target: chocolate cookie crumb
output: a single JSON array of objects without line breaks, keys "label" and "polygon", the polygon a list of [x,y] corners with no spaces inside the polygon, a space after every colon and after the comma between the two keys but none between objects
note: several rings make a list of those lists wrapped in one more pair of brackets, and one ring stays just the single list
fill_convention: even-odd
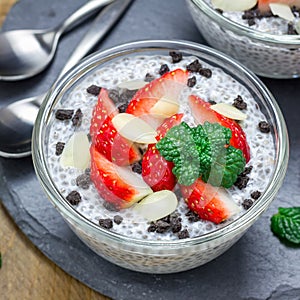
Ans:
[{"label": "chocolate cookie crumb", "polygon": [[177,63],[181,61],[182,59],[182,53],[178,51],[170,51],[169,54],[172,58],[172,63]]},{"label": "chocolate cookie crumb", "polygon": [[261,132],[264,133],[269,133],[270,131],[270,126],[266,121],[262,121],[260,122],[259,122],[258,126]]},{"label": "chocolate cookie crumb", "polygon": [[127,106],[128,108],[128,103],[124,103],[122,104],[117,107],[119,112],[119,113],[123,113],[126,112]]},{"label": "chocolate cookie crumb", "polygon": [[244,170],[240,175],[240,176],[244,176],[243,177],[250,174],[253,168],[253,166],[247,166],[249,167],[245,167]]},{"label": "chocolate cookie crumb", "polygon": [[110,211],[114,212],[118,212],[119,210],[119,208],[112,203],[105,201],[103,204],[104,208],[105,208]]},{"label": "chocolate cookie crumb", "polygon": [[251,26],[255,25],[256,23],[254,18],[250,19],[248,19],[248,25]]},{"label": "chocolate cookie crumb", "polygon": [[184,215],[188,217],[188,221],[191,223],[196,222],[198,222],[200,219],[199,215],[194,212],[190,210],[191,211],[189,211]]},{"label": "chocolate cookie crumb", "polygon": [[111,219],[107,218],[108,219],[99,219],[99,225],[103,228],[107,229],[111,229],[113,227],[113,223]]},{"label": "chocolate cookie crumb", "polygon": [[81,188],[84,189],[88,189],[91,183],[90,176],[89,174],[83,174],[79,175],[76,179],[76,185]]},{"label": "chocolate cookie crumb", "polygon": [[88,87],[86,91],[90,94],[95,95],[93,96],[98,96],[101,90],[101,87],[100,87],[96,85],[90,85],[92,86]]},{"label": "chocolate cookie crumb", "polygon": [[163,233],[167,231],[169,228],[170,230],[171,225],[168,223],[161,220],[160,220],[156,222],[156,228],[157,226],[156,231],[158,233]]},{"label": "chocolate cookie crumb", "polygon": [[211,78],[212,74],[212,73],[211,69],[206,68],[202,68],[201,70],[200,68],[199,74],[203,76],[203,77],[210,78]]},{"label": "chocolate cookie crumb", "polygon": [[249,179],[249,177],[247,176],[243,176],[239,175],[235,183],[234,182],[235,187],[236,185],[240,190],[246,187],[248,183]]},{"label": "chocolate cookie crumb", "polygon": [[118,225],[122,223],[123,219],[123,217],[119,215],[115,215],[117,216],[113,216],[115,217],[113,219],[115,224],[116,223]]},{"label": "chocolate cookie crumb", "polygon": [[128,103],[134,96],[136,94],[137,90],[131,90],[125,89],[121,94],[119,99],[120,101],[120,102],[124,103]]},{"label": "chocolate cookie crumb", "polygon": [[63,121],[64,120],[68,120],[72,118],[74,111],[75,110],[62,109],[58,109],[55,114],[56,119]]},{"label": "chocolate cookie crumb", "polygon": [[170,71],[170,70],[167,64],[162,64],[164,65],[161,65],[159,72],[159,73],[161,76],[166,73]]},{"label": "chocolate cookie crumb", "polygon": [[147,73],[145,76],[144,81],[149,82],[153,81],[155,78],[155,76],[150,74],[151,73]]},{"label": "chocolate cookie crumb", "polygon": [[208,102],[212,105],[217,104],[217,102],[213,100],[208,100]]},{"label": "chocolate cookie crumb", "polygon": [[73,126],[78,127],[81,125],[82,121],[83,114],[81,110],[82,109],[77,109],[77,112],[76,110],[74,117],[73,115],[72,122]]},{"label": "chocolate cookie crumb", "polygon": [[250,199],[245,199],[242,204],[243,208],[247,210],[253,205],[253,201]]},{"label": "chocolate cookie crumb", "polygon": [[176,233],[181,231],[182,227],[182,226],[181,222],[179,218],[174,219],[171,223],[171,229],[173,233]]},{"label": "chocolate cookie crumb", "polygon": [[108,91],[108,95],[111,100],[115,103],[118,103],[119,101],[119,91],[115,89],[111,89]]},{"label": "chocolate cookie crumb", "polygon": [[157,228],[156,224],[153,222],[151,222],[150,225],[147,230],[149,232],[155,232]]},{"label": "chocolate cookie crumb", "polygon": [[200,71],[202,68],[202,66],[198,59],[197,59],[191,63],[188,65],[187,65],[186,69],[190,72],[195,72],[193,73],[199,72],[200,72]]},{"label": "chocolate cookie crumb", "polygon": [[132,171],[139,174],[142,174],[142,161],[138,161],[137,163],[136,161],[133,165],[132,163]]},{"label": "chocolate cookie crumb", "polygon": [[193,77],[189,78],[187,82],[187,86],[190,87],[194,87],[196,84],[197,83],[196,78],[194,75]]},{"label": "chocolate cookie crumb", "polygon": [[238,109],[241,110],[243,110],[247,108],[247,104],[239,94],[236,99],[235,97],[233,104],[232,105]]},{"label": "chocolate cookie crumb", "polygon": [[64,142],[57,142],[56,146],[56,150],[55,154],[58,156],[62,154],[65,144]]},{"label": "chocolate cookie crumb", "polygon": [[257,190],[258,191],[255,191],[251,193],[251,197],[255,200],[259,199],[260,195],[261,197],[261,192]]},{"label": "chocolate cookie crumb", "polygon": [[189,233],[187,229],[185,229],[181,231],[178,233],[178,238],[181,239],[189,238],[190,237]]},{"label": "chocolate cookie crumb", "polygon": [[222,15],[223,14],[223,10],[218,8],[216,8],[215,11]]},{"label": "chocolate cookie crumb", "polygon": [[81,200],[81,196],[77,191],[73,191],[69,193],[66,198],[67,200],[70,204],[76,206],[74,205],[78,205]]}]

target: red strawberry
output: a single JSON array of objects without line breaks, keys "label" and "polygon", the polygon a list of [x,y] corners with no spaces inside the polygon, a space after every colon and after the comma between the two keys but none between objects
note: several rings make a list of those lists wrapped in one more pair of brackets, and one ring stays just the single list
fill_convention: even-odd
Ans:
[{"label": "red strawberry", "polygon": [[234,120],[228,118],[216,112],[210,108],[211,104],[203,100],[199,97],[192,94],[189,98],[189,104],[194,118],[197,123],[202,124],[206,121],[213,123],[218,123],[225,127],[229,128],[232,132],[232,137],[230,141],[230,145],[241,150],[242,151],[247,163],[250,159],[250,149],[246,139],[246,136],[243,130],[238,123]]},{"label": "red strawberry", "polygon": [[108,202],[112,203],[119,208],[126,208],[143,198],[152,192],[151,188],[138,176],[129,169],[125,167],[118,166],[106,159],[103,155],[98,152],[93,145],[90,150],[91,156],[91,179],[93,182],[101,197]]},{"label": "red strawberry", "polygon": [[258,0],[258,7],[261,12],[266,12],[270,11],[269,3],[279,3],[289,5],[290,7],[295,6],[299,8],[300,6],[300,0]]},{"label": "red strawberry", "polygon": [[214,187],[209,184],[205,183],[199,178],[195,183],[190,186],[181,186],[181,190],[182,194],[186,201],[189,208],[194,212],[199,215],[201,219],[210,221],[218,224],[224,221],[232,216],[238,212],[239,208],[226,191],[225,189],[221,188]]},{"label": "red strawberry", "polygon": [[118,112],[113,102],[108,96],[108,91],[102,88],[98,98],[98,102],[94,109],[90,129],[90,133],[92,140],[92,144],[95,145],[96,149],[101,153],[109,160],[113,162],[118,165],[128,165],[140,160],[141,156],[139,151],[136,146],[126,139],[119,134],[113,125],[111,120]]},{"label": "red strawberry", "polygon": [[154,80],[142,88],[138,91],[130,102],[127,108],[126,112],[132,114],[136,116],[141,116],[146,114],[150,114],[151,108],[156,104],[159,99],[163,98],[173,99],[177,100],[181,92],[186,85],[188,77],[188,72],[180,69],[176,69],[176,70],[166,73],[159,78]]},{"label": "red strawberry", "polygon": [[[156,149],[155,144],[148,145],[148,149],[145,154],[142,161],[142,175],[144,180],[154,191],[167,190],[172,190],[176,184],[177,180],[175,176],[172,171],[174,164],[165,160],[160,154],[158,150]],[[158,134],[156,138],[158,141],[165,136],[168,130],[174,126],[179,124],[184,114],[176,114],[171,117],[165,120],[163,124],[157,129]]]}]

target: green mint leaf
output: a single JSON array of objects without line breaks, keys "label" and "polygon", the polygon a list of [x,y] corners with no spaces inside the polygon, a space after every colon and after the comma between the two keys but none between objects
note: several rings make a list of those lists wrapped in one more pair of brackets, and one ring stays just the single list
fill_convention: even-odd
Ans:
[{"label": "green mint leaf", "polygon": [[271,219],[271,228],[274,234],[280,238],[284,240],[286,240],[294,244],[300,245],[300,207],[298,207],[284,208],[280,207],[277,214],[273,215]]}]

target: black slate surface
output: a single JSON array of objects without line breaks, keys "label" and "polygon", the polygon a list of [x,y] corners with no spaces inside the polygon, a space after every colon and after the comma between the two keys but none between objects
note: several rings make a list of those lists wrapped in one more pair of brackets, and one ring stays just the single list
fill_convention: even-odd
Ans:
[{"label": "black slate surface", "polygon": [[[276,212],[278,206],[300,206],[300,157],[299,153],[300,139],[300,87],[300,79],[282,80],[262,79],[275,96],[285,115],[290,134],[291,148],[290,162],[286,179],[281,191],[270,207],[248,231],[240,241],[224,254],[210,263],[196,269],[182,273],[166,275],[153,275],[137,273],[120,268],[100,258],[85,246],[71,231],[57,212],[48,201],[41,189],[34,173],[31,158],[13,160],[0,158],[0,198],[18,226],[43,253],[68,273],[99,292],[115,299],[211,299],[245,299],[300,300],[300,249],[287,247],[274,237],[269,228],[271,215]],[[183,39],[201,43],[205,42],[191,19],[183,0],[136,0],[130,9],[102,44],[97,48],[102,49],[125,42],[142,39]],[[53,26],[62,20],[85,1],[81,0],[38,0],[20,0],[7,17],[3,30],[27,28],[45,28]],[[47,90],[58,74],[64,62],[88,27],[88,21],[82,26],[74,30],[61,38],[54,61],[48,69],[36,77],[20,82],[0,82],[0,106],[18,99],[38,94]]]}]

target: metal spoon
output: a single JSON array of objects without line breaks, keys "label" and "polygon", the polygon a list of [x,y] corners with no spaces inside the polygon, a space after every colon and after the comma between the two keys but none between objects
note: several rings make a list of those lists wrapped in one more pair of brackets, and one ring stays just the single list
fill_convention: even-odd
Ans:
[{"label": "metal spoon", "polygon": [[[33,126],[40,106],[46,94],[46,93],[40,95],[15,102],[1,109],[0,110],[0,156],[8,158],[20,158],[30,155],[31,151],[31,139]],[[98,17],[97,17],[89,30],[76,48],[58,77],[59,78],[73,66],[93,48],[99,40],[101,40],[109,30],[116,22],[132,1],[133,0],[115,0],[115,1],[102,10]]]},{"label": "metal spoon", "polygon": [[111,0],[93,0],[88,2],[80,8],[59,25],[53,29],[39,30],[16,30],[0,33],[0,80],[5,80],[9,81],[25,79],[33,76],[44,70],[53,58],[55,53],[60,36],[66,31],[70,29],[88,17],[96,10],[113,1]]}]

